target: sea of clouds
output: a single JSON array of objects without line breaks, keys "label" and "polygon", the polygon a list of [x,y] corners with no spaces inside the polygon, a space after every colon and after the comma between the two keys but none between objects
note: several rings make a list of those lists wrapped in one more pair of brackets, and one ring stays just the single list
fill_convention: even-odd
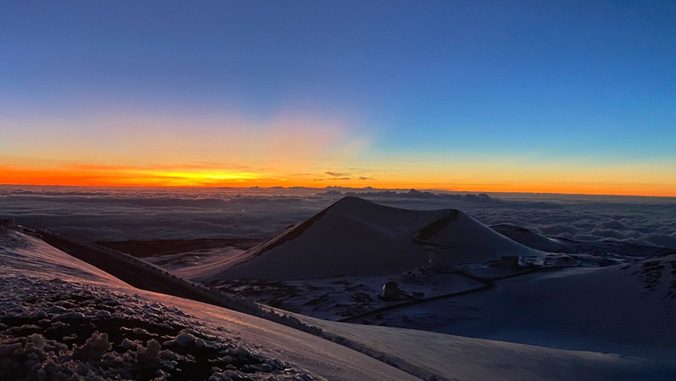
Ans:
[{"label": "sea of clouds", "polygon": [[547,236],[590,241],[606,240],[676,249],[676,198],[531,194],[470,194],[436,191],[356,189],[329,188],[325,189],[297,188],[260,189],[256,188],[123,188],[0,186],[0,216],[12,216],[19,224],[47,228],[93,240],[223,238],[268,238],[280,232],[286,227],[303,221],[345,196],[355,195],[381,204],[410,209],[433,209],[454,208],[462,210],[488,225],[507,223],[531,229]]}]

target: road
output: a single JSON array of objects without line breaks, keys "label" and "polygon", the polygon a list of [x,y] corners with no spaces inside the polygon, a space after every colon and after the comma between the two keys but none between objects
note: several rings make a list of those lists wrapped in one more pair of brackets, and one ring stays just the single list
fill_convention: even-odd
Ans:
[{"label": "road", "polygon": [[340,322],[356,322],[363,319],[384,313],[407,308],[413,306],[431,302],[443,299],[451,298],[491,289],[495,287],[495,282],[497,281],[525,275],[539,271],[543,271],[540,269],[531,269],[501,277],[488,279],[474,276],[461,272],[454,273],[454,274],[461,275],[481,283],[484,285],[477,287],[457,292],[447,294],[439,295],[432,297],[415,299],[365,312],[361,314],[341,319]]}]

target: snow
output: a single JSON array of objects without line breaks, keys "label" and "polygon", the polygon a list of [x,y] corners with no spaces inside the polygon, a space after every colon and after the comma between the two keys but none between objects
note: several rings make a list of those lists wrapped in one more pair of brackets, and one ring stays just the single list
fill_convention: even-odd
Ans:
[{"label": "snow", "polygon": [[[0,303],[0,379],[87,377],[93,379],[170,377],[174,379],[223,379],[243,377],[254,379],[375,379],[406,380],[415,378],[391,366],[327,340],[268,321],[222,308],[180,298],[139,290],[91,270],[90,266],[46,245],[36,245],[33,239],[20,233],[8,232],[0,249],[0,291],[4,296]],[[39,272],[40,262],[47,271]],[[29,270],[24,272],[23,264],[29,264]]]},{"label": "snow", "polygon": [[396,363],[403,369],[425,376],[442,375],[455,380],[635,380],[639,379],[662,380],[670,380],[676,378],[676,362],[660,362],[638,358],[605,353],[563,350],[513,343],[462,337],[407,329],[394,329],[387,327],[369,326],[332,322],[306,317],[298,317],[302,320],[340,336]]},{"label": "snow", "polygon": [[[480,224],[461,212],[452,210],[418,212],[383,207],[354,198],[347,198],[314,217],[250,251],[249,260],[214,277],[214,270],[202,279],[225,289],[253,296],[264,303],[307,315],[335,320],[352,316],[353,321],[512,342],[512,349],[532,348],[518,343],[568,350],[571,369],[590,369],[599,365],[608,374],[632,374],[644,372],[652,360],[667,361],[656,366],[672,369],[676,351],[676,327],[672,324],[676,311],[676,263],[671,256],[641,259],[663,251],[617,243],[580,242],[551,239],[529,230],[505,224],[494,227],[505,236],[514,238],[519,244]],[[395,240],[399,246],[415,248],[420,241],[437,249],[432,254],[442,259],[453,274],[430,276],[432,267],[421,266],[400,273],[402,267],[380,258],[382,275],[358,274],[369,262],[349,254],[362,251],[362,256],[378,257],[377,247],[392,255],[407,256],[406,252],[393,249]],[[380,285],[389,280],[403,281],[407,272],[417,272],[419,283],[406,285],[412,290],[431,296],[443,295],[438,284],[464,292],[462,296],[415,304],[402,303],[406,308],[385,308],[389,303],[374,299]],[[314,260],[321,253],[321,258],[352,275],[324,277],[326,269],[314,271],[303,268],[305,262]],[[356,333],[349,334],[338,328],[339,336],[361,338],[356,341],[368,346],[373,335],[347,325]],[[278,271],[277,280],[235,280],[231,277],[245,275],[248,271],[262,278]],[[617,356],[633,356],[637,358],[619,365],[613,358],[599,358],[599,354],[584,351],[613,353]],[[470,279],[482,278],[486,286],[459,281],[463,276]],[[331,323],[311,323],[336,333]],[[412,340],[402,339],[392,348],[407,347]],[[396,241],[402,231],[413,241]],[[294,276],[284,276],[281,271],[294,271],[290,266],[297,266]],[[563,352],[542,352],[558,358]],[[421,345],[437,337],[421,339]],[[387,331],[391,337],[401,331]],[[426,374],[417,367],[416,374]],[[591,372],[592,378],[603,375]],[[559,251],[550,254],[541,250]],[[618,373],[609,369],[624,369]]]},{"label": "snow", "polygon": [[396,274],[428,263],[431,251],[444,266],[454,266],[469,263],[482,263],[508,255],[515,256],[539,256],[543,253],[515,242],[494,231],[460,211],[452,209],[429,211],[415,211],[383,206],[355,197],[345,197],[328,208],[301,224],[292,228],[237,257],[229,257],[221,263],[213,264],[201,274],[195,271],[188,273],[192,278],[204,281],[238,279],[305,279],[330,278],[346,275],[381,275]]},{"label": "snow", "polygon": [[12,272],[19,272],[24,275],[33,274],[40,276],[47,274],[59,274],[62,280],[75,279],[107,284],[124,285],[128,284],[95,267],[66,254],[35,237],[12,230],[0,232],[0,250],[3,250],[0,259],[0,265]]},{"label": "snow", "polygon": [[392,301],[384,300],[378,297],[382,293],[383,285],[389,281],[396,281],[403,292],[402,298],[396,301],[400,303],[450,294],[483,287],[482,283],[457,274],[447,274],[425,269],[415,269],[404,273],[385,276],[346,276],[334,278],[278,281],[258,280],[239,280],[212,282],[208,286],[219,288],[222,292],[249,297],[261,303],[294,312],[330,320],[339,320],[391,305]]},{"label": "snow", "polygon": [[[378,298],[384,283],[395,280],[406,291],[403,303],[428,298],[451,296],[451,294],[485,289],[491,280],[519,274],[541,268],[606,265],[628,261],[623,255],[590,255],[580,251],[582,246],[558,242],[513,225],[498,225],[500,232],[516,236],[524,245],[517,243],[480,223],[458,210],[415,211],[382,206],[354,197],[346,197],[317,215],[237,257],[228,256],[221,261],[177,270],[176,274],[232,294],[247,296],[265,304],[291,311],[332,320],[348,319],[391,306],[390,302]],[[428,309],[421,310],[429,320],[417,319],[417,328],[428,329],[441,320]],[[542,252],[538,248],[573,248],[573,254]]]},{"label": "snow", "polygon": [[[295,318],[314,327],[326,339],[269,321],[204,303],[136,289],[32,237],[11,231],[0,235],[0,335],[0,378],[96,378],[255,379],[407,380],[412,379],[546,379],[604,380],[629,379],[676,380],[676,336],[673,324],[676,277],[676,256],[645,259],[639,262],[599,268],[550,269],[496,282],[492,289],[465,295],[459,299],[435,301],[409,310],[383,313],[378,324],[428,326],[450,334],[397,328],[337,323],[295,314]],[[352,243],[332,236],[350,229],[367,226],[363,238],[383,239],[391,254],[406,259],[410,254],[393,243],[416,249],[414,240],[476,252],[475,258],[458,251],[457,263],[474,270],[474,259],[482,266],[506,254],[545,262],[554,256],[517,244],[460,213],[452,210],[420,212],[381,207],[349,198],[335,218],[328,212],[300,228],[296,236],[291,230],[259,247],[250,263],[286,246],[306,248],[319,238],[334,239],[328,243],[346,245],[328,253],[339,257]],[[404,291],[426,291],[431,296],[477,286],[461,274],[426,273],[420,265],[398,271],[406,261],[381,264],[389,273],[313,278],[317,285],[337,290],[335,301],[345,297],[347,288],[361,285],[373,291],[386,280],[396,279]],[[338,265],[359,270],[360,258],[346,254]],[[295,275],[318,275],[305,267]],[[307,279],[285,281],[302,285]],[[486,242],[500,250],[496,253]]]},{"label": "snow", "polygon": [[422,306],[384,314],[368,323],[400,327],[424,328],[436,332],[530,344],[555,348],[604,352],[666,360],[676,358],[676,326],[673,321],[676,314],[676,254],[666,257],[646,259],[635,263],[598,268],[574,268],[541,272],[496,282],[496,287],[489,291],[469,294],[457,299],[441,300]]}]

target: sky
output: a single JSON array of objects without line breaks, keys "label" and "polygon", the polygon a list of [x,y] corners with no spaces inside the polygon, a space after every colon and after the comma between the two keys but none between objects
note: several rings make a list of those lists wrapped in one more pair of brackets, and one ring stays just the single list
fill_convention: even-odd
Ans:
[{"label": "sky", "polygon": [[676,196],[676,3],[668,1],[230,1],[60,2],[56,1],[0,1],[0,184],[125,186],[335,186],[456,190]]}]

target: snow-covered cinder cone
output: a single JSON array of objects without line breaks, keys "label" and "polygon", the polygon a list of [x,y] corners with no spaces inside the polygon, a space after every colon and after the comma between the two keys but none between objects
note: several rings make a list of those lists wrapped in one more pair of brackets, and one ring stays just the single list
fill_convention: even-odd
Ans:
[{"label": "snow-covered cinder cone", "polygon": [[308,220],[244,253],[236,260],[229,258],[220,265],[216,264],[193,278],[202,281],[242,279],[279,279],[283,280],[328,278],[346,275],[386,275],[395,274],[428,264],[429,258],[428,247],[437,248],[435,262],[445,270],[468,264],[485,263],[503,255],[536,256],[542,253],[534,249],[523,246],[496,232],[461,211],[450,209],[426,211],[407,210],[379,205],[356,197],[345,197]]}]

